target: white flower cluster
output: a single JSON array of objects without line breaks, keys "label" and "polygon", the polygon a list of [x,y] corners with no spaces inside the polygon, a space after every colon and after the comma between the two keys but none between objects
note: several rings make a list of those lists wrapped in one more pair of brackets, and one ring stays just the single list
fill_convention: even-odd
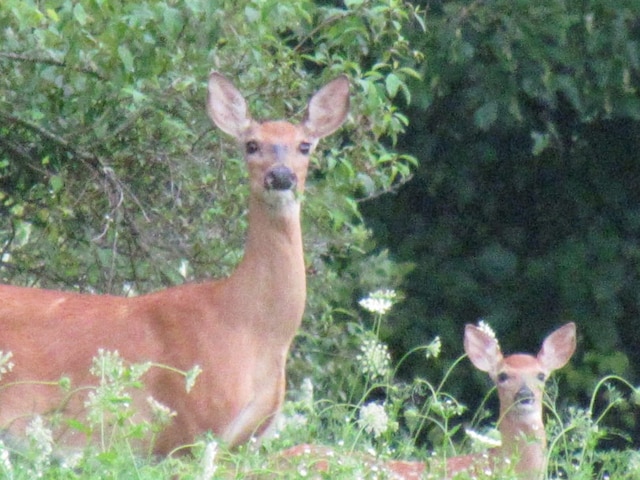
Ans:
[{"label": "white flower cluster", "polygon": [[13,470],[13,466],[11,462],[9,450],[2,440],[0,440],[0,473],[7,474],[7,478],[14,478],[11,474],[12,470]]},{"label": "white flower cluster", "polygon": [[439,357],[441,350],[441,346],[442,346],[440,337],[436,336],[431,342],[430,344],[426,346],[426,357],[427,359],[431,358],[435,358]]},{"label": "white flower cluster", "polygon": [[495,332],[490,325],[483,320],[479,320],[478,323],[478,328],[487,335],[496,340],[496,336]]},{"label": "white flower cluster", "polygon": [[369,296],[364,298],[359,301],[360,306],[371,313],[382,315],[386,314],[391,308],[395,302],[397,295],[394,290],[386,289],[382,290],[378,290],[369,294]]},{"label": "white flower cluster", "polygon": [[0,350],[0,379],[2,379],[2,376],[11,371],[14,366],[14,362],[10,361],[13,355],[12,352],[4,352]]},{"label": "white flower cluster", "polygon": [[278,434],[281,432],[300,432],[304,431],[307,427],[308,423],[308,419],[306,415],[299,413],[295,412],[287,415],[279,415],[276,422],[276,429]]},{"label": "white flower cluster", "polygon": [[30,441],[33,448],[38,452],[34,464],[35,472],[33,472],[37,478],[43,478],[45,469],[49,466],[53,449],[53,435],[51,430],[45,426],[44,421],[41,416],[37,415],[28,424],[25,431],[27,437]]},{"label": "white flower cluster", "polygon": [[377,438],[384,433],[390,428],[389,418],[385,410],[384,406],[376,403],[370,403],[361,407],[359,413],[359,418],[358,423],[364,431],[371,434],[376,438]]},{"label": "white flower cluster", "polygon": [[170,419],[174,417],[178,414],[167,406],[158,401],[151,396],[148,396],[146,400],[150,408],[154,422],[159,425],[166,425],[172,420]]},{"label": "white flower cluster", "polygon": [[476,431],[469,429],[465,429],[466,435],[472,440],[474,444],[478,444],[479,447],[483,448],[489,448],[500,447],[502,444],[500,437],[500,434],[497,430],[491,431],[487,434],[482,434]]},{"label": "white flower cluster", "polygon": [[300,401],[307,409],[312,410],[314,405],[314,387],[311,378],[305,377],[302,382],[300,389]]},{"label": "white flower cluster", "polygon": [[361,364],[362,371],[366,375],[373,381],[386,378],[391,373],[391,357],[387,345],[372,339],[364,339],[360,348],[361,352],[356,358]]},{"label": "white flower cluster", "polygon": [[206,444],[205,450],[202,457],[201,464],[201,470],[200,474],[195,478],[198,480],[212,480],[217,469],[216,457],[218,449],[218,445],[214,440]]}]

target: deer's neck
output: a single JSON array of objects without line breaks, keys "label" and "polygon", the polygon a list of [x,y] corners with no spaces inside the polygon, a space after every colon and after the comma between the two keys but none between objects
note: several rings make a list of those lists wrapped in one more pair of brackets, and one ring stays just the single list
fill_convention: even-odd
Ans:
[{"label": "deer's neck", "polygon": [[502,438],[502,451],[504,458],[517,459],[516,470],[522,479],[541,479],[546,467],[546,435],[542,418],[538,415],[534,415],[521,417],[515,413],[506,412],[502,418],[499,428]]},{"label": "deer's neck", "polygon": [[246,323],[250,324],[252,329],[265,340],[270,339],[281,343],[287,348],[301,322],[306,299],[306,283],[300,220],[300,206],[296,203],[289,204],[283,209],[274,212],[269,206],[257,200],[252,200],[250,204],[248,216],[248,230],[243,260],[229,279],[229,284],[236,293],[233,297],[239,302],[238,309],[243,312]]}]

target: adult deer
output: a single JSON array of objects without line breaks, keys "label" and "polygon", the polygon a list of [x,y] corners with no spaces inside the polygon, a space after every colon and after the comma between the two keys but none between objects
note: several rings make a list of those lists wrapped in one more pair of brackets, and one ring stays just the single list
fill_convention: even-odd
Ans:
[{"label": "adult deer", "polygon": [[[211,119],[221,130],[235,137],[244,150],[250,181],[247,237],[243,259],[228,279],[187,284],[132,298],[104,295],[93,295],[0,285],[0,350],[13,352],[14,369],[4,377],[0,392],[0,427],[8,429],[11,435],[21,435],[32,415],[59,410],[73,417],[83,417],[84,396],[77,394],[63,404],[58,387],[44,385],[67,375],[75,386],[95,383],[88,370],[97,349],[116,350],[129,362],[152,362],[186,370],[197,364],[203,370],[191,392],[186,393],[182,377],[163,368],[153,368],[144,375],[144,389],[134,403],[143,416],[149,415],[145,400],[149,395],[178,413],[170,424],[159,436],[152,449],[163,455],[182,445],[191,443],[196,436],[210,430],[233,447],[265,431],[282,405],[285,388],[285,364],[289,346],[301,322],[306,300],[306,284],[300,221],[300,196],[304,189],[310,156],[320,139],[338,130],[348,114],[349,82],[343,75],[324,86],[310,100],[302,123],[295,125],[286,121],[257,122],[250,117],[246,101],[230,81],[215,71],[209,76],[207,110]],[[84,444],[83,434],[69,429],[55,432],[63,443]]]},{"label": "adult deer", "polygon": [[[485,452],[447,458],[446,465],[428,464],[415,461],[391,461],[383,462],[366,455],[359,456],[362,462],[369,467],[387,471],[393,479],[420,479],[427,471],[445,478],[452,479],[459,475],[467,479],[469,474],[483,478],[494,478],[513,461],[515,473],[523,480],[537,480],[543,477],[546,467],[546,435],[542,416],[544,385],[551,372],[564,366],[570,359],[576,348],[576,328],[574,323],[568,323],[547,336],[537,356],[525,354],[515,354],[503,357],[497,340],[491,333],[472,325],[465,325],[464,349],[474,366],[480,370],[488,373],[495,384],[498,392],[500,408],[498,427],[501,433],[502,445]],[[299,445],[283,452],[282,457],[289,459],[301,456],[307,456],[318,469],[329,469],[330,458],[339,458],[338,454],[326,447],[309,445]]]}]

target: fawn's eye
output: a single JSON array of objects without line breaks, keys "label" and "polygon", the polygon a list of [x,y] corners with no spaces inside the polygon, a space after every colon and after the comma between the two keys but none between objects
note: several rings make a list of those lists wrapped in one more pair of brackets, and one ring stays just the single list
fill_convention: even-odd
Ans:
[{"label": "fawn's eye", "polygon": [[259,146],[257,142],[252,140],[247,142],[245,146],[246,152],[246,153],[250,155],[255,153],[259,150]]},{"label": "fawn's eye", "polygon": [[539,381],[544,382],[546,379],[546,377],[544,373],[538,373],[537,378]]},{"label": "fawn's eye", "polygon": [[308,142],[301,142],[299,146],[299,151],[304,155],[308,155],[310,152],[311,148],[311,144]]},{"label": "fawn's eye", "polygon": [[503,383],[508,380],[509,377],[507,373],[503,372],[498,374],[497,379],[499,383]]}]

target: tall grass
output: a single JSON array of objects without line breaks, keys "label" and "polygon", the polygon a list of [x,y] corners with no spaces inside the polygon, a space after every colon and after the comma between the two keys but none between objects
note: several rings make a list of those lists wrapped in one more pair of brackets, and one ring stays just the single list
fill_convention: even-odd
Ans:
[{"label": "tall grass", "polygon": [[[152,421],[138,419],[132,400],[141,389],[145,372],[152,368],[171,368],[152,364],[129,364],[115,352],[98,351],[90,370],[96,379],[95,387],[75,386],[63,377],[58,386],[70,395],[86,389],[86,418],[66,419],[58,415],[34,416],[20,438],[4,436],[0,439],[0,479],[147,479],[288,478],[375,479],[391,478],[384,468],[373,467],[362,458],[421,460],[435,466],[448,456],[486,449],[499,442],[499,434],[487,419],[491,416],[483,402],[462,436],[461,416],[467,408],[446,391],[447,379],[454,369],[471,367],[458,358],[437,384],[421,377],[407,383],[396,380],[397,369],[411,356],[420,355],[425,362],[436,361],[442,347],[438,338],[410,352],[393,364],[387,347],[380,338],[381,325],[386,313],[397,299],[395,292],[382,290],[359,302],[371,317],[371,322],[357,321],[346,330],[351,348],[340,356],[338,369],[315,364],[312,376],[290,387],[289,396],[273,433],[260,442],[253,441],[232,452],[210,435],[194,440],[187,455],[182,451],[165,458],[158,458],[138,447],[142,443],[152,443],[155,436],[173,417],[173,411],[149,397],[147,406],[154,413]],[[603,449],[603,442],[613,436],[629,440],[632,434],[607,427],[606,418],[615,410],[637,408],[640,392],[626,380],[617,376],[606,376],[595,386],[586,407],[571,406],[563,410],[556,409],[557,387],[548,386],[546,423],[549,447],[548,479],[640,479],[640,453],[631,447],[621,450]],[[320,473],[316,468],[317,458],[305,457],[284,460],[278,453],[289,447],[306,443],[328,446],[334,452],[325,459],[328,472]],[[55,443],[52,431],[62,423],[85,434],[90,440],[86,447],[74,450]],[[0,388],[12,388],[1,378],[13,368],[10,352],[0,352]],[[196,382],[198,370],[196,366],[191,372],[183,372],[188,389]],[[327,394],[324,385],[341,385]],[[424,478],[439,478],[436,472]],[[507,471],[500,478],[511,478]]]}]

